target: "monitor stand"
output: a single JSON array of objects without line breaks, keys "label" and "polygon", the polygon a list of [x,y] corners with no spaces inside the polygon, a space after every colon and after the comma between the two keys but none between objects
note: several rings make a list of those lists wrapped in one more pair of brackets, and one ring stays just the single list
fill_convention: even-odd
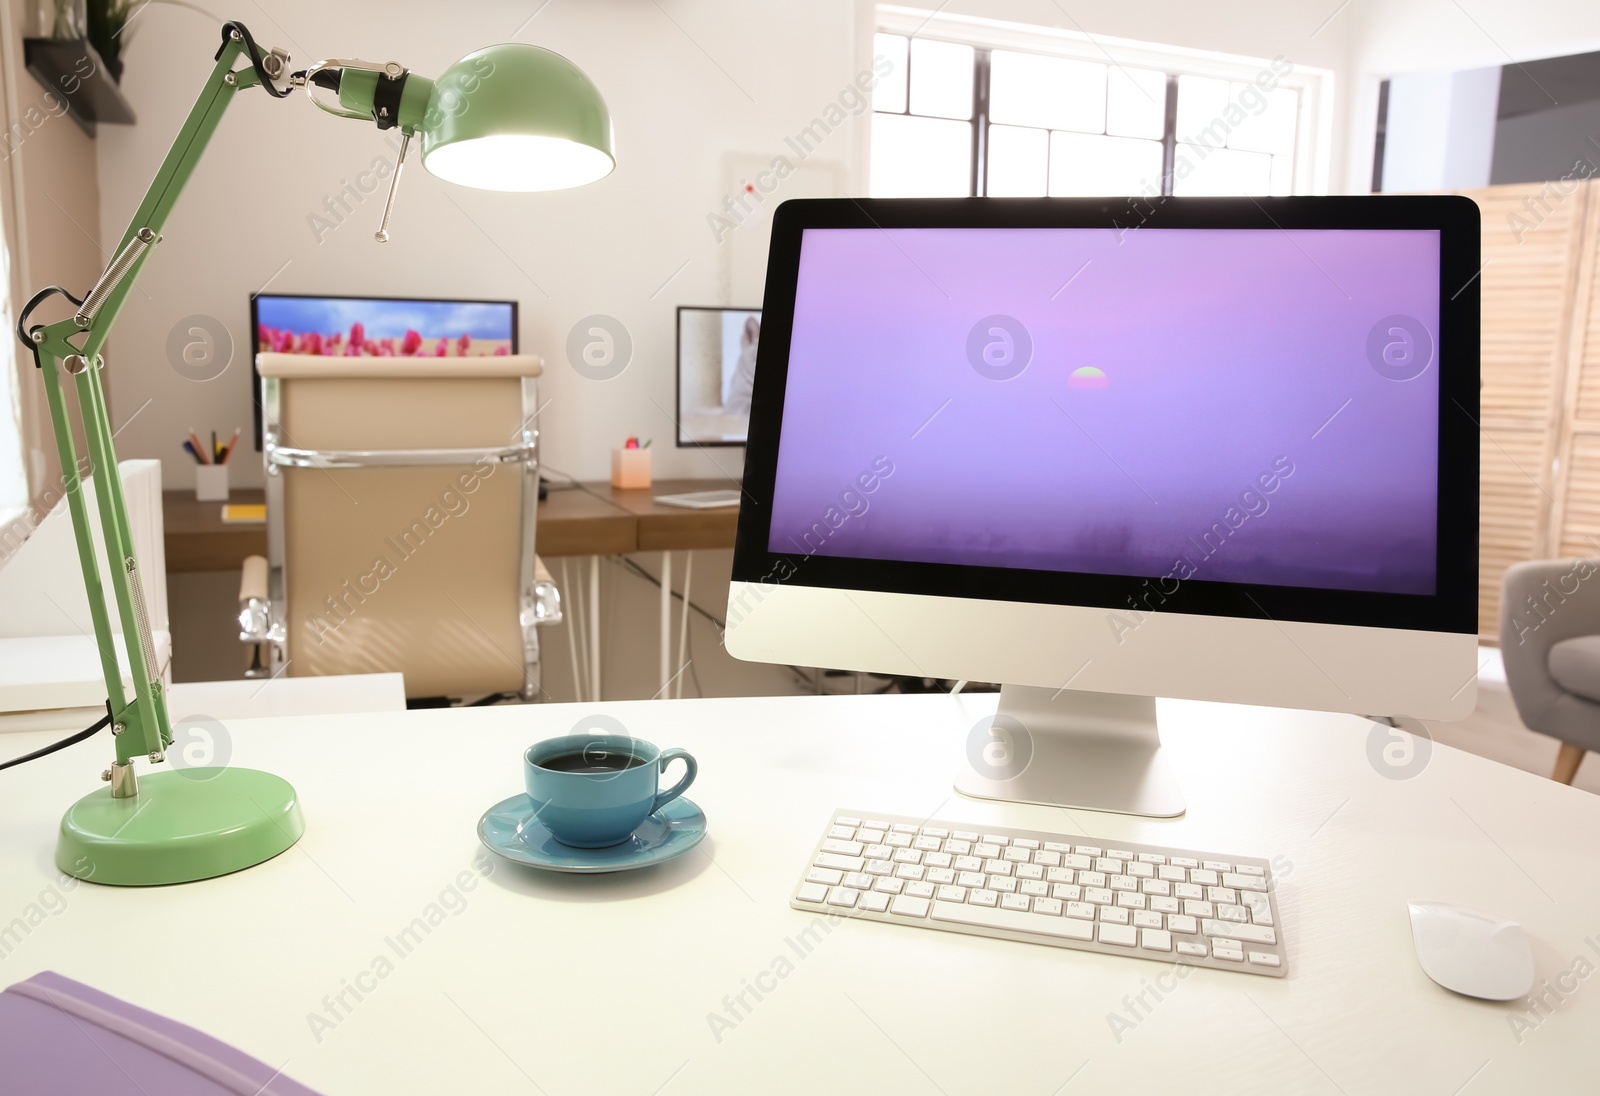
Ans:
[{"label": "monitor stand", "polygon": [[1157,817],[1176,817],[1186,812],[1185,800],[1163,757],[1156,725],[1154,697],[1003,685],[998,711],[985,736],[981,724],[968,738],[966,763],[954,783],[957,791],[970,797]]}]

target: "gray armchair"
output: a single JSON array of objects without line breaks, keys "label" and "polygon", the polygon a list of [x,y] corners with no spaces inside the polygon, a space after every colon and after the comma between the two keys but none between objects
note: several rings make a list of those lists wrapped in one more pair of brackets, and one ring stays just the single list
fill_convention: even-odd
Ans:
[{"label": "gray armchair", "polygon": [[1552,779],[1570,785],[1587,750],[1600,749],[1600,559],[1528,561],[1511,567],[1505,575],[1501,609],[1501,648],[1509,690],[1524,725],[1562,741]]}]

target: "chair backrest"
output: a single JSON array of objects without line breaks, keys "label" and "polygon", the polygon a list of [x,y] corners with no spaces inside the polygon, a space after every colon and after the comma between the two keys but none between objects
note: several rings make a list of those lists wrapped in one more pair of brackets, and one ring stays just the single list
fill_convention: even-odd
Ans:
[{"label": "chair backrest", "polygon": [[264,448],[268,488],[269,590],[276,620],[286,622],[286,673],[295,676],[400,671],[411,697],[522,690],[530,671],[522,609],[533,591],[537,477],[536,384],[541,359],[527,355],[439,358],[351,358],[264,354],[258,357],[264,400]]}]

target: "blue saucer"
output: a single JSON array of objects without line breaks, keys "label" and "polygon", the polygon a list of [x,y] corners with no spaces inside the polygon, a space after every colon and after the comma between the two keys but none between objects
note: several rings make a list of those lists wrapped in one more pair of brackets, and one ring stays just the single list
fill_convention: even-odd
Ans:
[{"label": "blue saucer", "polygon": [[531,802],[525,794],[519,794],[495,804],[481,818],[477,828],[481,842],[492,851],[514,862],[541,869],[573,873],[601,873],[636,869],[673,860],[698,844],[706,834],[706,818],[698,806],[681,796],[647,818],[624,843],[603,848],[585,849],[560,844],[534,815]]}]

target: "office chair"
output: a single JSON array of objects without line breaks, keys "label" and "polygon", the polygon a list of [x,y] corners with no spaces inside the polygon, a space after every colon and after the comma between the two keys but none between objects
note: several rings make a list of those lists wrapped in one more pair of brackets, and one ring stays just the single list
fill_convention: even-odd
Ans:
[{"label": "office chair", "polygon": [[1600,749],[1600,573],[1600,560],[1537,560],[1513,565],[1505,574],[1501,607],[1501,649],[1509,689],[1520,717],[1527,727],[1562,741],[1552,779],[1571,785],[1587,750]]},{"label": "office chair", "polygon": [[400,671],[411,699],[514,693],[529,701],[541,692],[538,627],[561,619],[560,594],[535,554],[538,474],[536,380],[543,368],[532,355],[428,358],[315,356],[263,353],[258,356],[263,402],[263,457],[267,480],[268,557],[247,560],[241,582],[240,637],[269,654],[250,673],[295,676]]}]

